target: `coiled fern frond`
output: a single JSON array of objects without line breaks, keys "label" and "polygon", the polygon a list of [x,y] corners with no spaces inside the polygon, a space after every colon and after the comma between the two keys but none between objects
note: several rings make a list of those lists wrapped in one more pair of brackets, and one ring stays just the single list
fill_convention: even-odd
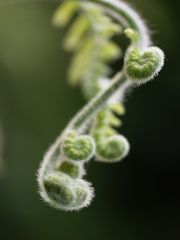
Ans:
[{"label": "coiled fern frond", "polygon": [[[94,157],[95,160],[107,163],[112,163],[120,161],[126,157],[130,148],[128,141],[123,135],[118,133],[117,128],[121,126],[121,120],[118,118],[125,113],[123,101],[127,89],[134,86],[138,86],[151,80],[158,74],[164,63],[164,53],[159,47],[152,46],[147,27],[137,13],[128,5],[122,1],[114,0],[65,0],[56,11],[53,17],[53,24],[57,27],[63,27],[67,25],[68,31],[63,43],[65,48],[73,53],[73,58],[69,70],[68,68],[70,85],[77,85],[81,87],[82,92],[88,103],[77,113],[47,152],[38,171],[38,180],[40,193],[45,202],[54,207],[65,211],[78,210],[89,205],[94,195],[94,190],[89,182],[83,179],[85,172],[84,165]],[[109,65],[113,60],[118,60],[123,57],[123,68],[110,79],[111,71]],[[125,36],[130,43],[127,49],[123,53],[121,48],[114,40],[114,36],[119,36],[120,34]]]}]

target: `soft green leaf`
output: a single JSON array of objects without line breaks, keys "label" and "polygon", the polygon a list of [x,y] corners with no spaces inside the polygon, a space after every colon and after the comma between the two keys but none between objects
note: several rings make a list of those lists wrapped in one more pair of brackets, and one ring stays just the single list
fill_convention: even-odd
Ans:
[{"label": "soft green leaf", "polygon": [[58,7],[54,14],[52,21],[55,26],[60,27],[65,26],[70,20],[73,16],[76,11],[79,7],[79,2],[74,0],[74,1],[72,0],[70,1],[66,1],[61,5]]},{"label": "soft green leaf", "polygon": [[89,28],[89,24],[90,24],[86,16],[84,15],[80,15],[74,22],[71,27],[65,39],[64,44],[65,48],[69,50],[71,50],[75,49],[85,33],[86,33]]}]

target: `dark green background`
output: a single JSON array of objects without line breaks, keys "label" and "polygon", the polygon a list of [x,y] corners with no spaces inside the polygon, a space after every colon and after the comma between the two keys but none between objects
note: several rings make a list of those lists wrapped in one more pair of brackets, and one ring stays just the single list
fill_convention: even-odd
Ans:
[{"label": "dark green background", "polygon": [[93,162],[88,165],[88,178],[96,188],[96,196],[91,206],[77,213],[66,213],[49,208],[41,201],[37,192],[36,172],[43,155],[47,148],[70,119],[85,102],[78,89],[73,89],[67,85],[66,73],[70,58],[61,47],[61,43],[64,32],[53,28],[51,24],[51,17],[58,4],[52,3],[17,3],[7,4],[5,0],[3,5],[0,1],[0,116],[4,138],[3,159],[5,166],[4,173],[0,179],[0,233],[1,239],[9,240],[56,239],[69,240],[73,239],[86,240],[110,239],[135,240],[180,240],[180,201],[179,190],[180,162],[179,151],[180,147],[179,134],[180,115],[179,111],[180,89],[180,56],[179,37],[180,7],[177,0],[131,0],[132,5],[136,7],[142,15],[151,29],[155,44],[163,48],[166,55],[166,63],[163,70],[156,80],[136,90],[129,95],[126,102],[127,114],[123,119],[124,123],[122,131],[127,137],[131,144],[131,153],[122,163],[111,165]]}]

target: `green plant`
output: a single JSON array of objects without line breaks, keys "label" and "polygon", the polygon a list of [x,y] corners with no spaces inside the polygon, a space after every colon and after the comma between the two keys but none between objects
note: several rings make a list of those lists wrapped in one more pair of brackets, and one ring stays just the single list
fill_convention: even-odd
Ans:
[{"label": "green plant", "polygon": [[[71,0],[67,0],[56,10],[53,20],[53,24],[57,27],[62,27],[68,24],[69,30],[64,42],[65,49],[73,52],[73,58],[69,72],[69,76],[70,84],[80,86],[83,94],[88,101],[87,105],[78,112],[55,142],[50,148],[46,154],[38,172],[39,191],[43,200],[53,207],[64,210],[78,210],[89,205],[94,195],[94,191],[90,183],[82,178],[85,174],[84,165],[93,157],[100,162],[113,163],[119,161],[126,157],[129,151],[129,144],[126,138],[117,132],[114,127],[120,127],[121,123],[117,115],[121,116],[125,111],[123,104],[124,95],[130,87],[138,86],[154,78],[161,69],[164,63],[164,54],[162,50],[157,47],[152,47],[147,27],[137,13],[125,3],[117,0],[93,0],[89,1]],[[116,59],[119,61],[120,57],[124,57],[124,63],[121,71],[115,74],[112,79],[109,78],[110,72],[109,63]],[[118,34],[125,35],[130,42],[129,46],[122,55],[123,50],[114,42],[114,36]]]}]

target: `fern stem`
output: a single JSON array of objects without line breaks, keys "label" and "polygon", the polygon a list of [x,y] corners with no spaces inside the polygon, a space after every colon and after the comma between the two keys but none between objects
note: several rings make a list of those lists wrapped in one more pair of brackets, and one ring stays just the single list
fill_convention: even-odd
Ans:
[{"label": "fern stem", "polygon": [[92,0],[89,2],[94,2],[103,6],[107,9],[107,11],[112,17],[117,19],[125,28],[131,28],[135,30],[138,34],[139,36],[138,47],[142,49],[142,50],[146,48],[150,45],[151,42],[148,30],[144,22],[138,14],[130,7],[125,3],[121,1],[115,0]]},{"label": "fern stem", "polygon": [[111,81],[109,87],[102,91],[96,96],[83,108],[77,114],[72,120],[67,127],[69,129],[75,129],[77,130],[83,126],[96,112],[100,107],[106,103],[106,102],[111,96],[117,90],[125,83],[126,79],[126,78],[123,72],[119,72]]}]

